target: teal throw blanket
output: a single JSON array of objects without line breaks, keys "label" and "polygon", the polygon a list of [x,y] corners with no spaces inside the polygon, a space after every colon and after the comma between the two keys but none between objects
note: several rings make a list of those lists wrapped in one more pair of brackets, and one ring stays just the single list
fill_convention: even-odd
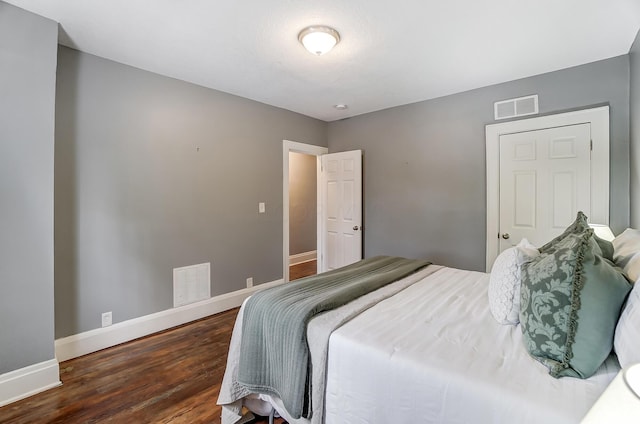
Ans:
[{"label": "teal throw blanket", "polygon": [[310,416],[311,368],[306,333],[307,324],[315,315],[341,306],[361,296],[402,278],[430,264],[429,261],[381,256],[360,261],[352,265],[255,293],[245,304],[242,334],[238,382],[253,392],[278,396],[292,417]]}]

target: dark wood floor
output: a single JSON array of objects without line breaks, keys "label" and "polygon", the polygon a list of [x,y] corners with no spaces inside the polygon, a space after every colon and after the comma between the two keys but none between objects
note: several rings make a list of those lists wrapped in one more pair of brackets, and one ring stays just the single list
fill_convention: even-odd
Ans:
[{"label": "dark wood floor", "polygon": [[[237,312],[237,308],[179,327],[65,362],[60,363],[62,386],[47,391],[0,408],[0,423],[123,423],[130,424],[153,423],[208,423],[220,423],[220,409],[216,404],[225,367],[230,338]],[[267,423],[265,418],[256,422]]]},{"label": "dark wood floor", "polygon": [[316,274],[317,270],[317,261],[315,260],[306,262],[290,266],[290,272],[289,280],[291,281],[308,276]]},{"label": "dark wood floor", "polygon": [[[113,423],[220,423],[220,409],[216,404],[225,368],[230,338],[237,311],[234,309],[205,319],[81,357],[60,363],[62,386],[0,408],[0,423]],[[290,267],[290,280],[316,274],[316,260]],[[266,419],[257,419],[255,423],[267,423]]]}]

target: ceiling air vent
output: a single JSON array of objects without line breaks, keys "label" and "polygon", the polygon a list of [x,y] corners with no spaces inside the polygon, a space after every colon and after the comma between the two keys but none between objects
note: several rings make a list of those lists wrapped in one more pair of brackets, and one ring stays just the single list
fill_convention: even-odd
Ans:
[{"label": "ceiling air vent", "polygon": [[494,103],[494,110],[495,120],[505,119],[510,118],[528,115],[537,114],[538,112],[538,94],[529,96],[506,100]]}]

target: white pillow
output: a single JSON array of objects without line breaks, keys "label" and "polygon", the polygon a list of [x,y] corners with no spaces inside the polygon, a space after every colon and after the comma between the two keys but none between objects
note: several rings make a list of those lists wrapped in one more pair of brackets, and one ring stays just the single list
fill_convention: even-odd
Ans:
[{"label": "white pillow", "polygon": [[613,258],[616,265],[622,269],[632,282],[636,282],[640,276],[640,230],[627,228],[623,233],[614,238],[612,242],[614,249],[614,254]]},{"label": "white pillow", "polygon": [[491,271],[488,292],[490,309],[493,316],[500,324],[514,324],[519,324],[521,268],[522,264],[529,261],[537,256],[539,252],[536,247],[529,243],[527,239],[522,239],[518,245],[505,250],[496,258]]},{"label": "white pillow", "polygon": [[620,365],[624,368],[636,363],[640,363],[640,284],[636,283],[630,293],[622,313],[618,321],[614,337],[614,349],[618,358]]}]

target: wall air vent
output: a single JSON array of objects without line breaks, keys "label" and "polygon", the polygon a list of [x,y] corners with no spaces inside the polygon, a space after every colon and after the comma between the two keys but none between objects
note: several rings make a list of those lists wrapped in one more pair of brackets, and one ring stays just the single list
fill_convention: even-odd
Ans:
[{"label": "wall air vent", "polygon": [[505,119],[510,118],[535,114],[539,113],[538,104],[538,94],[529,96],[517,98],[501,101],[494,103],[494,112],[495,120]]},{"label": "wall air vent", "polygon": [[174,307],[176,307],[203,300],[210,298],[210,263],[204,263],[202,264],[194,265],[173,269],[173,279]]}]

